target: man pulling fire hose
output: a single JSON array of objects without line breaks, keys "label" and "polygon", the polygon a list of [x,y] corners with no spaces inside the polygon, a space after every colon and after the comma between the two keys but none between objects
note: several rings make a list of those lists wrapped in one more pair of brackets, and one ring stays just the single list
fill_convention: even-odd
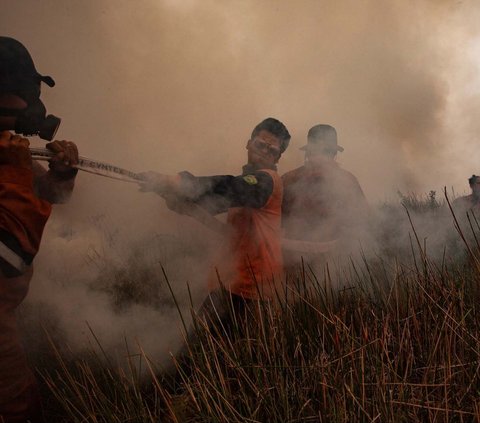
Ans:
[{"label": "man pulling fire hose", "polygon": [[71,193],[77,171],[74,167],[78,160],[78,152],[75,144],[65,141],[54,141],[46,145],[51,154],[48,171],[32,159],[27,139],[11,133],[11,129],[22,135],[39,135],[42,139],[52,140],[60,122],[59,118],[46,114],[45,107],[39,98],[41,81],[51,87],[55,84],[52,78],[38,73],[26,48],[15,39],[0,36],[0,421],[7,423],[29,422],[36,423],[43,421],[38,391],[33,373],[29,370],[19,335],[14,310],[25,299],[32,276],[32,261],[39,248],[43,230],[51,211],[51,204],[66,202]]},{"label": "man pulling fire hose", "polygon": [[[212,215],[228,211],[224,240],[216,259],[212,264],[210,283],[211,292],[200,308],[198,315],[211,327],[214,334],[220,327],[228,332],[234,323],[233,314],[242,322],[252,310],[252,305],[259,299],[270,299],[276,295],[275,284],[281,276],[282,271],[281,232],[281,207],[283,190],[280,178],[276,170],[276,164],[289,144],[290,134],[282,122],[272,118],[267,118],[255,126],[246,145],[248,160],[240,176],[225,175],[204,177],[196,177],[186,171],[176,175],[164,175],[154,172],[140,173],[142,191],[154,192],[165,198],[169,208],[181,214],[190,214],[193,206],[195,211],[200,207]],[[189,343],[195,340],[195,335],[193,330],[189,335]],[[182,349],[180,357],[186,352],[186,348]]]}]

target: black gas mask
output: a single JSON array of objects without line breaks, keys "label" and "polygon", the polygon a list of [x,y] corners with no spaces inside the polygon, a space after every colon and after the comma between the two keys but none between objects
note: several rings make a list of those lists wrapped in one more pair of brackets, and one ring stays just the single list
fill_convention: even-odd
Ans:
[{"label": "black gas mask", "polygon": [[37,72],[32,59],[26,48],[19,41],[6,37],[0,37],[0,94],[10,94],[18,96],[27,103],[27,107],[23,109],[5,108],[0,107],[0,115],[16,117],[15,133],[27,136],[37,135],[46,140],[52,140],[61,122],[60,118],[52,115],[47,115],[46,108],[40,99],[41,87],[41,81],[51,87],[56,84],[51,77],[42,75]]},{"label": "black gas mask", "polygon": [[[41,138],[45,140],[51,141],[55,135],[60,124],[61,119],[53,115],[47,115],[45,106],[40,99],[40,80],[37,84],[33,81],[22,81],[21,83],[17,83],[15,87],[0,86],[0,93],[7,93],[16,95],[21,98],[27,103],[27,107],[23,109],[0,108],[0,115],[16,117],[16,124],[14,129],[17,134],[21,134],[27,136],[37,135]],[[52,79],[52,86],[55,84]]]}]

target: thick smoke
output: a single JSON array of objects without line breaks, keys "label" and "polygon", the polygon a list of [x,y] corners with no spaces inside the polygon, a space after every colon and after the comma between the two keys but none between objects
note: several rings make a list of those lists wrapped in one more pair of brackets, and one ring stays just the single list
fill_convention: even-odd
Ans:
[{"label": "thick smoke", "polygon": [[[151,169],[171,174],[186,169],[197,175],[238,173],[246,158],[245,144],[254,125],[269,115],[284,121],[294,138],[279,164],[281,174],[301,164],[304,158],[298,148],[304,144],[308,128],[320,122],[336,126],[340,144],[346,148],[338,160],[358,178],[371,204],[387,199],[395,201],[397,190],[423,192],[448,186],[463,194],[468,188],[466,180],[472,173],[480,173],[476,159],[478,120],[475,115],[480,84],[477,77],[479,42],[476,26],[480,9],[474,2],[418,1],[393,2],[363,1],[242,2],[146,0],[140,3],[125,1],[66,2],[58,0],[3,0],[0,20],[3,33],[21,40],[30,49],[39,71],[53,76],[58,84],[54,89],[44,88],[43,97],[49,111],[64,118],[58,137],[76,141],[82,154],[136,171]],[[172,214],[155,194],[141,194],[135,186],[81,174],[71,203],[56,207],[37,260],[30,301],[43,301],[54,305],[75,339],[86,319],[103,335],[105,344],[116,344],[120,332],[143,333],[148,340],[161,332],[165,341],[158,347],[163,352],[178,340],[172,309],[167,316],[137,308],[126,315],[113,314],[107,296],[87,294],[84,287],[97,278],[100,271],[85,261],[91,251],[104,247],[107,232],[115,238],[115,245],[102,251],[118,263],[129,259],[132,246],[157,234],[170,234],[184,243],[204,248],[208,232],[187,218]],[[190,281],[201,298],[205,257],[191,254],[182,266],[192,266],[191,273],[170,269],[178,286]],[[148,258],[150,265],[158,266],[159,259]]]}]

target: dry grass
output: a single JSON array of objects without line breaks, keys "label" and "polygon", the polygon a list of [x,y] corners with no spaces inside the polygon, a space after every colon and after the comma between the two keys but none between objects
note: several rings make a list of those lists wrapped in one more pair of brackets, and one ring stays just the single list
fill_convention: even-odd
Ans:
[{"label": "dry grass", "polygon": [[[54,400],[49,411],[56,421],[83,422],[357,422],[480,422],[480,288],[480,271],[477,248],[464,237],[466,255],[454,261],[430,259],[419,236],[412,230],[411,259],[401,261],[384,257],[353,263],[334,277],[327,267],[322,275],[316,275],[305,265],[289,283],[285,291],[287,299],[274,304],[259,301],[247,322],[239,322],[231,337],[217,336],[198,319],[199,342],[191,346],[188,362],[190,373],[179,367],[182,390],[174,394],[170,392],[160,373],[144,354],[134,355],[128,352],[128,368],[119,367],[97,346],[100,353],[82,357],[54,350],[55,370],[42,374]],[[142,367],[147,368],[148,380],[140,378]],[[333,278],[340,278],[343,289],[334,289],[339,280]]]}]

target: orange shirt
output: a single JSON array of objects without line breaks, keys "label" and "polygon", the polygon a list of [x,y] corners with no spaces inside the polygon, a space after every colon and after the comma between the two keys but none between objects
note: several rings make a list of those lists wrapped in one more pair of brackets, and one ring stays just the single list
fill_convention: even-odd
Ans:
[{"label": "orange shirt", "polygon": [[[283,265],[281,247],[281,208],[283,192],[282,183],[280,178],[276,171],[268,169],[262,169],[258,171],[268,173],[273,181],[273,189],[269,199],[262,208],[244,207],[234,207],[229,209],[227,220],[229,227],[226,242],[226,247],[215,264],[222,283],[231,293],[250,299],[254,299],[273,296],[274,283],[281,275]],[[211,288],[218,288],[218,278],[214,278]]]},{"label": "orange shirt", "polygon": [[8,232],[18,240],[23,251],[31,255],[35,255],[39,247],[44,227],[50,215],[51,209],[51,205],[46,201],[40,199],[34,194],[33,187],[33,175],[32,170],[4,165],[0,167],[0,228]]}]

